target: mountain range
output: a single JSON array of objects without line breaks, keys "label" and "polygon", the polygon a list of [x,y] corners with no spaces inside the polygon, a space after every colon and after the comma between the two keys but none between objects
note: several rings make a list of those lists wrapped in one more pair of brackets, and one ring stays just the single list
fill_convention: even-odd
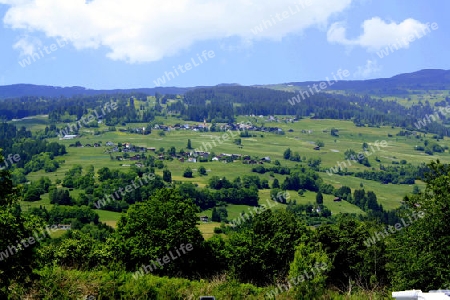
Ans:
[{"label": "mountain range", "polygon": [[[450,89],[450,70],[434,69],[426,69],[415,72],[401,74],[388,78],[384,78],[365,80],[348,80],[338,81],[327,89],[329,90],[343,90],[350,92],[372,94],[407,94],[409,90],[441,90]],[[69,87],[59,87],[42,85],[24,84],[15,84],[11,85],[0,86],[0,99],[13,98],[27,96],[50,97],[71,97],[77,95],[87,95],[141,93],[149,95],[155,95],[155,93],[166,94],[183,94],[188,91],[198,88],[206,88],[204,87],[167,87],[145,88],[104,90],[89,89],[77,86]],[[320,84],[321,81],[308,81],[304,82],[292,82],[274,85],[254,85],[265,88],[273,88],[282,86],[292,86],[301,88],[305,88],[314,84]],[[220,84],[217,86],[222,86],[239,85],[238,84]]]}]

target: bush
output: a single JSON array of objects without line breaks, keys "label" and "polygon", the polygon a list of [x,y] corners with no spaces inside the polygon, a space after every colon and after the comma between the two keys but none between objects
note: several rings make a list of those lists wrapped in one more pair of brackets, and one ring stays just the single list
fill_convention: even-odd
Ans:
[{"label": "bush", "polygon": [[204,176],[202,175],[207,175],[207,172],[205,167],[204,166],[200,166],[198,169],[198,171],[199,175]]},{"label": "bush", "polygon": [[183,177],[188,178],[193,178],[193,173],[191,168],[189,167],[184,171],[183,176]]}]

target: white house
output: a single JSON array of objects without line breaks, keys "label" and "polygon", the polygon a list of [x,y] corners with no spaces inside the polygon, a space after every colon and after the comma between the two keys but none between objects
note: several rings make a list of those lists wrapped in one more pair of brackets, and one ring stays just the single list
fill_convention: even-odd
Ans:
[{"label": "white house", "polygon": [[66,140],[73,139],[78,136],[76,135],[64,135],[64,137],[62,139]]},{"label": "white house", "polygon": [[392,297],[398,300],[450,300],[450,291],[448,290],[437,290],[429,291],[429,293],[424,293],[420,290],[406,290],[408,291],[404,291],[392,292]]}]

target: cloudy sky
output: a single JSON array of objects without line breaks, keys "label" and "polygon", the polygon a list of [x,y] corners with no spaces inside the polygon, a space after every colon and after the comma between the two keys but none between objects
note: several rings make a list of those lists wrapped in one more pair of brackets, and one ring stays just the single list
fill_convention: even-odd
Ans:
[{"label": "cloudy sky", "polygon": [[344,79],[365,79],[386,77],[427,68],[450,69],[450,61],[448,57],[450,1],[436,0],[218,0],[0,0],[0,14],[2,22],[0,29],[0,85],[26,83],[61,86],[81,86],[98,89],[176,86],[216,85],[221,83],[262,84],[326,79],[341,70],[349,70],[350,76]]}]

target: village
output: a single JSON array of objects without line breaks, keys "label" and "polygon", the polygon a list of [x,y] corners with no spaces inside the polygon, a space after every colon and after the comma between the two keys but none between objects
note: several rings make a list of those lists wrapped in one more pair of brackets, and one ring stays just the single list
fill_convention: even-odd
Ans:
[{"label": "village", "polygon": [[[182,149],[178,152],[173,149],[166,151],[162,148],[150,147],[135,145],[125,141],[121,143],[114,143],[108,140],[103,146],[107,148],[103,152],[110,154],[111,160],[123,161],[127,160],[136,162],[135,166],[139,168],[144,167],[143,161],[148,157],[144,154],[148,152],[154,153],[159,161],[170,160],[177,160],[183,163],[212,162],[232,163],[240,161],[244,164],[259,164],[270,163],[271,160],[269,156],[258,158],[236,153],[225,153],[215,154],[214,152],[202,151],[195,149],[189,149],[186,151]],[[178,123],[171,125],[155,124],[152,129],[159,130],[159,135],[163,136],[165,132],[184,130],[198,132],[218,132],[235,131],[240,133],[239,136],[245,138],[252,137],[256,137],[262,133],[268,133],[284,135],[286,133],[279,127],[257,126],[249,122],[224,124],[216,127],[215,124],[207,124],[205,119],[203,123],[191,124],[184,124]],[[121,132],[126,132],[134,134],[148,135],[151,131],[143,127],[135,127],[137,128],[117,129]],[[97,148],[102,147],[102,142],[84,144],[77,140],[74,144],[70,144],[69,147],[93,147]],[[275,122],[285,122],[289,123],[299,121],[295,118],[279,120],[270,115],[266,121]],[[66,135],[61,139],[66,140],[70,140],[81,137],[85,134],[80,134]],[[242,149],[241,141],[238,139],[234,141],[238,147]],[[303,134],[311,134],[312,130],[303,130],[299,131]],[[313,150],[320,150],[319,146],[313,144]],[[126,164],[122,166],[131,166]]]}]

